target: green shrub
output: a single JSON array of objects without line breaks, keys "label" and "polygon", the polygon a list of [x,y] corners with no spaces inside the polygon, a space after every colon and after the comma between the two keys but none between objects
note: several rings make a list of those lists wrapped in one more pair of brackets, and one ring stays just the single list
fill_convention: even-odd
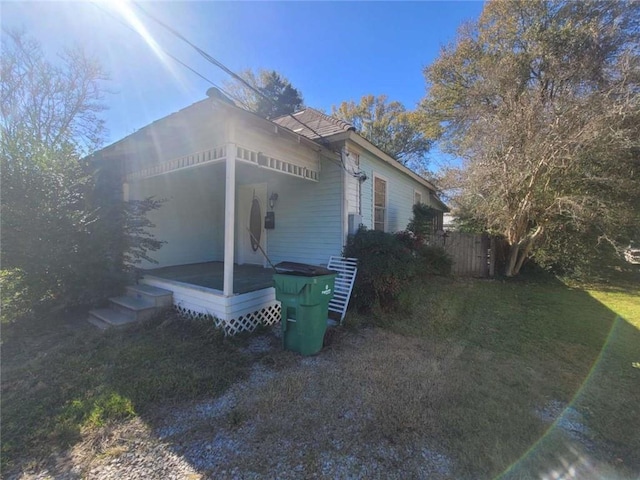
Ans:
[{"label": "green shrub", "polygon": [[441,212],[423,203],[418,203],[413,206],[413,217],[407,226],[407,230],[413,233],[417,238],[425,240],[434,233],[434,222],[435,220]]},{"label": "green shrub", "polygon": [[416,270],[416,264],[412,249],[408,247],[401,236],[383,232],[372,230],[361,227],[355,235],[350,235],[344,252],[345,256],[358,258],[358,272],[352,295],[352,305],[359,311],[367,311],[373,308],[379,308],[384,311],[390,310],[398,305],[399,294],[415,276]]},{"label": "green shrub", "polygon": [[418,273],[422,275],[450,275],[453,263],[453,260],[442,247],[429,245],[422,245],[417,248],[416,252]]},{"label": "green shrub", "polygon": [[10,323],[14,322],[18,319],[33,315],[33,298],[38,296],[29,289],[23,273],[20,269],[2,269],[0,273],[1,304],[0,313],[0,318],[2,323]]},{"label": "green shrub", "polygon": [[362,225],[355,235],[349,235],[343,255],[358,258],[358,271],[350,305],[360,312],[366,312],[372,309],[378,308],[384,311],[403,310],[401,294],[411,281],[431,275],[450,275],[453,261],[444,249],[427,243],[433,232],[433,223],[438,213],[435,209],[423,204],[418,204],[413,207],[414,216],[406,230],[393,234],[368,229]]}]

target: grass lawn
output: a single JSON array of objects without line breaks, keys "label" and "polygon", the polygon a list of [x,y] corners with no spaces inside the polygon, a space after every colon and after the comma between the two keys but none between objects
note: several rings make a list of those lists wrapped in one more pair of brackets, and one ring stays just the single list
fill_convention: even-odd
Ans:
[{"label": "grass lawn", "polygon": [[[142,420],[165,445],[202,475],[217,478],[233,475],[262,476],[348,478],[562,478],[637,478],[640,462],[640,288],[569,287],[557,281],[456,280],[439,278],[411,289],[403,300],[407,311],[373,318],[349,314],[347,328],[337,331],[330,346],[314,357],[304,358],[274,348],[251,354],[244,347],[265,336],[276,347],[278,340],[264,333],[251,339],[224,341],[205,325],[166,319],[103,335],[81,324],[61,328],[50,324],[13,326],[3,328],[2,369],[2,460],[5,467],[36,465],[110,425]],[[104,445],[101,455],[126,451],[130,444]],[[91,469],[103,458],[98,455],[81,468]],[[218,412],[202,418],[202,411]],[[376,323],[373,329],[361,326]]]},{"label": "grass lawn", "polygon": [[98,429],[109,423],[147,414],[159,405],[219,394],[235,382],[245,377],[249,370],[248,358],[218,332],[202,322],[180,322],[171,315],[123,330],[102,333],[86,321],[86,311],[68,321],[42,322],[4,326],[2,352],[2,455],[3,471],[18,459],[36,464],[43,461],[51,454],[78,442],[84,432]]},{"label": "grass lawn", "polygon": [[[492,477],[503,471],[516,478],[535,472],[563,471],[567,464],[586,463],[599,456],[613,462],[623,478],[637,478],[640,467],[640,287],[627,285],[619,288],[610,286],[568,287],[557,281],[504,281],[458,280],[424,285],[407,296],[413,308],[412,315],[394,315],[378,321],[390,330],[409,337],[437,339],[438,343],[451,342],[451,349],[461,349],[460,358],[446,375],[448,382],[459,383],[459,391],[452,393],[452,402],[439,412],[445,431],[459,431],[459,435],[446,438],[466,466],[463,471],[474,476],[478,471]],[[579,411],[581,427],[548,429],[538,421],[555,406],[567,407],[557,425],[566,427]],[[585,450],[579,454],[569,452],[576,444]]]}]

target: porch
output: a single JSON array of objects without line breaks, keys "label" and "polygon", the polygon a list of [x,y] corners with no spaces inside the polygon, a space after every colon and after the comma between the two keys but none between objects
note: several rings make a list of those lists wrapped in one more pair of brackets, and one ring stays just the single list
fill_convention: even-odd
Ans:
[{"label": "porch", "polygon": [[234,265],[233,286],[233,295],[223,294],[224,276],[224,262],[215,261],[173,266],[145,270],[138,283],[164,289],[172,292],[174,309],[182,316],[193,319],[214,319],[216,325],[230,335],[243,331],[250,331],[260,324],[270,325],[280,321],[280,305],[275,298],[275,290],[272,286],[273,271],[257,265]]},{"label": "porch", "polygon": [[[224,263],[220,261],[207,262],[172,266],[145,270],[143,277],[147,279],[156,278],[176,283],[197,286],[218,291],[219,295],[223,293],[224,271]],[[240,265],[234,264],[233,290],[234,294],[243,294],[271,287],[273,286],[273,269],[248,264]]]},{"label": "porch", "polygon": [[225,105],[215,104],[213,114],[207,109],[184,116],[183,135],[175,136],[176,119],[155,124],[141,141],[121,146],[125,152],[123,193],[125,200],[140,200],[151,197],[162,200],[162,207],[149,213],[148,218],[153,225],[150,232],[164,244],[151,255],[158,265],[142,262],[141,267],[146,269],[140,283],[172,291],[175,309],[189,318],[212,317],[230,334],[252,329],[259,323],[272,323],[279,320],[279,307],[272,284],[272,272],[268,268],[264,253],[275,263],[285,260],[319,264],[339,252],[343,244],[342,171],[334,159],[326,157],[335,154],[309,140]]}]

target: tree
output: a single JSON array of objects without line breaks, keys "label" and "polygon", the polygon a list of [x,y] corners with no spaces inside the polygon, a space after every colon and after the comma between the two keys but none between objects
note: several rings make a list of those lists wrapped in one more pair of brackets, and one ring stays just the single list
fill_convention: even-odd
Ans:
[{"label": "tree", "polygon": [[57,65],[45,60],[39,44],[33,39],[18,31],[7,31],[3,42],[1,97],[0,111],[3,142],[19,139],[22,144],[33,145],[54,149],[70,146],[80,155],[93,150],[104,140],[105,130],[104,121],[99,115],[104,109],[102,84],[107,77],[100,64],[79,48],[66,50],[59,55]]},{"label": "tree", "polygon": [[[225,86],[231,97],[235,100],[244,108],[266,118],[274,118],[300,110],[304,105],[302,94],[284,77],[275,71],[259,70],[257,74],[250,70],[247,70],[239,74],[253,89],[238,81],[227,83]],[[262,94],[256,93],[254,89],[258,90]]]},{"label": "tree", "polygon": [[427,129],[421,112],[408,112],[402,103],[395,101],[389,102],[386,95],[375,96],[371,95],[364,95],[357,104],[353,101],[343,102],[337,107],[332,106],[332,115],[353,125],[359,134],[402,163],[417,168],[424,168],[426,164],[425,156],[431,146],[431,140],[426,133]]},{"label": "tree", "polygon": [[[436,123],[444,149],[464,161],[463,171],[449,172],[455,203],[461,215],[493,232],[503,234],[511,247],[505,275],[517,275],[525,260],[544,247],[548,261],[568,253],[553,246],[603,241],[616,248],[626,245],[640,222],[640,63],[637,44],[640,6],[637,2],[619,2],[524,1],[488,2],[478,22],[463,26],[454,44],[442,50],[440,57],[424,71],[429,90],[422,104],[422,112]],[[570,232],[574,242],[557,241],[561,231]]]},{"label": "tree", "polygon": [[102,110],[102,84],[106,77],[100,65],[79,49],[63,52],[56,65],[46,60],[38,43],[21,32],[4,32],[0,87],[2,99],[0,123],[1,168],[0,187],[2,193],[0,243],[3,273],[3,308],[2,319],[11,319],[47,307],[63,307],[94,301],[109,293],[123,281],[127,259],[136,259],[161,245],[145,231],[149,224],[145,217],[147,211],[159,205],[151,199],[126,206],[118,195],[120,186],[109,167],[97,172],[83,157],[101,143],[105,133],[104,124],[98,115]]}]

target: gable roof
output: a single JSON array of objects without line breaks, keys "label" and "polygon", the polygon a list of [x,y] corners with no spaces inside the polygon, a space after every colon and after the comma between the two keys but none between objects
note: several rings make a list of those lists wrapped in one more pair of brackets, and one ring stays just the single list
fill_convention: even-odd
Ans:
[{"label": "gable roof", "polygon": [[149,131],[165,122],[183,115],[189,115],[200,109],[206,109],[208,104],[213,100],[215,104],[220,105],[263,122],[271,122],[291,132],[298,137],[298,141],[303,140],[308,144],[324,149],[331,149],[322,140],[333,142],[348,139],[368,150],[381,159],[428,188],[432,191],[432,197],[448,212],[448,207],[436,196],[437,188],[432,183],[408,168],[397,160],[357,133],[355,127],[347,122],[323,113],[313,108],[307,107],[301,111],[271,119],[265,119],[252,112],[238,106],[214,88],[210,88],[206,95],[210,98],[202,100],[153,122],[137,131],[90,155],[89,159],[94,159],[101,154],[145,132]]},{"label": "gable roof", "polygon": [[[270,120],[274,123],[306,138],[316,141],[325,139],[331,142],[348,139],[368,150],[381,159],[425,186],[434,192],[438,191],[433,184],[404,165],[396,159],[382,150],[370,141],[357,133],[355,127],[347,122],[323,113],[315,109],[308,107],[291,115],[284,115]],[[434,200],[441,204],[443,208],[448,209],[435,195]]]},{"label": "gable roof", "polygon": [[271,121],[296,133],[310,139],[315,140],[330,136],[347,131],[355,131],[355,128],[347,122],[325,114],[315,109],[307,107],[303,110],[294,113],[290,115],[285,115],[272,119]]}]

